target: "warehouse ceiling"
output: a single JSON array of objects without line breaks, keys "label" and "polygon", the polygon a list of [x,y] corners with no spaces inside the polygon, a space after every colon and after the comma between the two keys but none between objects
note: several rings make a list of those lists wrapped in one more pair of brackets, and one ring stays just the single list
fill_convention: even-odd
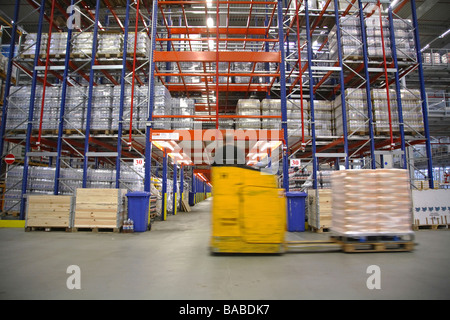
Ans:
[{"label": "warehouse ceiling", "polygon": [[[446,48],[450,49],[450,43],[446,37],[441,39],[438,37],[450,28],[450,17],[448,14],[450,7],[450,0],[431,0],[421,1],[417,0],[416,3],[421,45],[423,47],[430,43],[432,48]],[[38,15],[36,12],[32,13],[33,9],[30,3],[35,2],[41,2],[36,0],[20,0],[21,11],[20,17],[21,21],[20,25],[26,32],[35,32],[37,29]],[[15,0],[2,0],[0,7],[0,16],[6,20],[11,21],[14,14]],[[411,19],[411,7],[407,0],[405,5],[402,6],[398,13],[399,18]],[[233,20],[237,21],[245,20],[249,17],[245,15],[241,16],[233,15],[230,22],[232,24]],[[195,22],[196,18],[200,22],[204,20],[204,17],[189,17],[189,21]],[[399,1],[397,6],[401,6],[403,1]],[[110,4],[118,1],[110,0]],[[242,9],[245,13],[245,4]],[[71,1],[59,1],[62,3]],[[96,1],[85,1],[87,3]],[[148,4],[152,1],[146,1]]]}]

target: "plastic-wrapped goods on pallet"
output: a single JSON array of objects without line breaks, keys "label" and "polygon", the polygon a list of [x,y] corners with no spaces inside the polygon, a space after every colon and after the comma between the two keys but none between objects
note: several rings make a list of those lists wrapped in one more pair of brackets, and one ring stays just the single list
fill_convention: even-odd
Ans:
[{"label": "plastic-wrapped goods on pallet", "polygon": [[[260,101],[256,99],[240,99],[237,104],[236,113],[238,115],[244,115],[261,116],[261,112]],[[239,129],[261,129],[261,118],[238,118],[236,128]]]},{"label": "plastic-wrapped goods on pallet", "polygon": [[[136,53],[137,57],[148,57],[149,55],[150,41],[148,36],[146,32],[138,32],[137,37]],[[130,57],[134,55],[135,33],[136,32],[129,32],[128,34],[127,47],[127,53]]]},{"label": "plastic-wrapped goods on pallet", "polygon": [[[344,94],[345,96],[345,107],[347,122],[347,132],[350,134],[355,132],[363,135],[368,133],[368,126],[367,119],[368,115],[366,99],[366,93],[365,89],[346,89]],[[341,96],[338,96],[334,101],[334,111],[333,109],[336,135],[343,135],[342,105]]]},{"label": "plastic-wrapped goods on pallet", "polygon": [[[186,116],[190,116],[194,115],[195,109],[195,104],[193,99],[183,98],[172,98],[172,114],[175,115]],[[178,129],[189,130],[193,129],[193,118],[174,118],[173,129]]]},{"label": "plastic-wrapped goods on pallet", "polygon": [[[341,38],[341,43],[339,44],[342,50],[343,57],[358,58],[362,57],[362,50],[361,35],[360,22],[358,17],[349,16],[345,16],[340,18]],[[336,31],[336,25],[331,30],[328,36],[329,41],[330,59],[337,59],[338,53],[338,47]]]},{"label": "plastic-wrapped goods on pallet", "polygon": [[107,57],[105,58],[112,57],[121,58],[123,50],[123,36],[119,33],[100,33],[98,39],[98,45],[97,56],[102,57]]},{"label": "plastic-wrapped goods on pallet", "polygon": [[[386,89],[372,89],[371,93],[372,99],[373,118],[374,122],[374,128],[375,134],[380,135],[389,134],[391,127],[394,133],[399,131],[398,112],[398,108],[397,103],[396,94],[395,90],[391,89],[389,91],[389,104],[388,106],[387,95]],[[390,111],[391,122],[389,122],[389,106],[390,104]]]},{"label": "plastic-wrapped goods on pallet", "polygon": [[[338,9],[341,10],[347,10],[349,7],[348,12],[350,13],[358,11],[358,7],[357,2],[355,5],[351,5],[351,2],[346,0],[339,0],[338,3]],[[327,0],[318,0],[317,3],[317,8],[322,10],[327,2]],[[334,5],[334,1],[330,1],[328,7],[327,6],[327,11],[333,11],[333,13],[335,8]]]},{"label": "plastic-wrapped goods on pallet", "polygon": [[92,53],[93,41],[93,33],[91,32],[74,32],[72,35],[72,50],[71,54],[76,58],[85,58],[90,57]]},{"label": "plastic-wrapped goods on pallet", "polygon": [[407,171],[400,169],[378,169],[376,170],[341,170],[333,172],[332,177],[332,230],[336,233],[349,236],[362,236],[395,234],[410,233],[412,222],[412,204],[409,180]]},{"label": "plastic-wrapped goods on pallet", "polygon": [[402,89],[400,93],[402,101],[402,111],[404,126],[404,131],[407,133],[411,133],[414,135],[418,134],[423,134],[424,130],[423,118],[422,109],[422,102],[420,96],[420,91],[416,89]]},{"label": "plastic-wrapped goods on pallet", "polygon": [[[383,41],[384,43],[384,53],[387,58],[392,56],[391,50],[390,35],[389,21],[387,17],[382,17],[382,25],[383,27],[381,31],[380,21],[379,16],[369,17],[365,19],[367,39],[368,51],[368,56],[374,58],[379,58],[383,57]],[[381,34],[383,31],[383,38],[381,38]]]},{"label": "plastic-wrapped goods on pallet", "polygon": [[[253,64],[250,62],[234,62],[233,65],[234,65],[233,72],[238,73],[251,73]],[[234,78],[234,82],[240,84],[245,83],[249,83],[250,81],[250,77],[248,76],[235,76]]]},{"label": "plastic-wrapped goods on pallet", "polygon": [[67,89],[65,110],[64,119],[64,128],[70,130],[76,129],[81,130],[85,130],[86,116],[87,110],[86,106],[87,102],[87,87],[73,86],[69,86]]},{"label": "plastic-wrapped goods on pallet", "polygon": [[[11,89],[9,98],[8,109],[6,124],[6,130],[26,130],[27,128],[28,114],[27,110],[29,110],[30,102],[31,86],[12,86]],[[35,105],[39,104],[40,100],[40,96],[38,88],[36,89]]]},{"label": "plastic-wrapped goods on pallet", "polygon": [[319,136],[333,136],[334,132],[334,125],[332,115],[333,105],[333,101],[321,100],[314,100],[314,115],[318,114],[319,118],[314,120],[315,126],[315,133],[316,137]]},{"label": "plastic-wrapped goods on pallet", "polygon": [[[27,57],[34,57],[35,53],[37,37],[37,33],[29,33],[25,35],[25,40],[22,45],[22,56],[26,58]],[[40,51],[39,55],[44,56],[46,55],[47,44],[48,34],[43,33],[41,36]]]},{"label": "plastic-wrapped goods on pallet", "polygon": [[112,87],[100,85],[93,87],[93,94],[91,114],[91,121],[90,125],[92,130],[111,130],[111,118],[112,114],[111,105],[111,93]]},{"label": "plastic-wrapped goods on pallet", "polygon": [[67,33],[65,32],[53,32],[51,36],[50,50],[49,51],[50,57],[64,58],[66,54],[67,38]]},{"label": "plastic-wrapped goods on pallet", "polygon": [[[303,132],[301,119],[302,119],[301,105],[301,101],[299,100],[288,99],[286,104],[287,110],[287,120],[288,136],[290,137],[294,136],[295,137],[301,137]],[[309,115],[309,107],[307,101],[303,99],[303,119],[305,128],[304,133],[305,135],[309,135],[309,129],[308,125]]]},{"label": "plastic-wrapped goods on pallet", "polygon": [[[170,92],[168,90],[165,86],[155,86],[154,90],[155,92],[155,99],[153,111],[153,115],[172,115],[172,108]],[[168,130],[172,129],[171,120],[170,118],[155,118],[152,126],[153,129]]]},{"label": "plastic-wrapped goods on pallet", "polygon": [[[264,116],[280,116],[281,114],[281,103],[279,99],[263,99],[261,102],[261,114]],[[264,129],[275,129],[280,130],[281,128],[281,119],[275,118],[263,118],[261,121],[261,128]]]}]

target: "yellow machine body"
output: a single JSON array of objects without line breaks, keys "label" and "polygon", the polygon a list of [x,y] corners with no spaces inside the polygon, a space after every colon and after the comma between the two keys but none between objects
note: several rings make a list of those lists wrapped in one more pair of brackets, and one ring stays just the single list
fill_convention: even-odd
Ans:
[{"label": "yellow machine body", "polygon": [[212,210],[212,222],[211,251],[217,253],[280,253],[284,251],[284,242],[286,227],[286,201],[283,189],[278,189],[275,175],[265,174],[253,169],[233,166],[217,166],[212,168],[213,197]]}]

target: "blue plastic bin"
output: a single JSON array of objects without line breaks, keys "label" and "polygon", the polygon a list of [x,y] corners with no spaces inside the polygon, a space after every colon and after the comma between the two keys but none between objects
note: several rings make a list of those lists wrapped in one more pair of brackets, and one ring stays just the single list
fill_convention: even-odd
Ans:
[{"label": "blue plastic bin", "polygon": [[188,198],[189,204],[191,207],[195,205],[195,193],[193,192],[189,192],[189,200]]},{"label": "blue plastic bin", "polygon": [[288,219],[287,227],[289,232],[305,232],[305,210],[307,193],[301,192],[287,192],[286,195],[287,199]]},{"label": "blue plastic bin", "polygon": [[128,218],[133,219],[134,229],[135,232],[143,232],[147,231],[149,225],[149,221],[148,217],[149,211],[150,192],[130,192],[126,194],[128,201]]}]

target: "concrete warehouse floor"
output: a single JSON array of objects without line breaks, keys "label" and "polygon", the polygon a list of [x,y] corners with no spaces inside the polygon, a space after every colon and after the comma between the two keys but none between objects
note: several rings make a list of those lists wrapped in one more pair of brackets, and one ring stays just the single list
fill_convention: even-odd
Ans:
[{"label": "concrete warehouse floor", "polygon": [[[0,228],[0,299],[195,299],[422,299],[450,299],[450,294],[450,230],[425,230],[416,232],[417,247],[413,252],[373,253],[362,253],[350,254],[339,252],[315,253],[289,253],[282,255],[234,255],[214,256],[209,254],[210,216],[211,198],[194,207],[192,212],[169,216],[167,221],[154,223],[151,232],[129,234],[80,232],[72,233],[56,231],[46,232],[40,231],[26,232],[22,229]],[[379,265],[381,273],[381,289],[368,290],[366,283],[369,275],[366,268],[371,265]],[[66,283],[69,276],[66,268],[71,265],[79,265],[81,274],[81,289],[68,290]],[[328,239],[329,235],[306,232],[289,234],[289,239]]]}]

